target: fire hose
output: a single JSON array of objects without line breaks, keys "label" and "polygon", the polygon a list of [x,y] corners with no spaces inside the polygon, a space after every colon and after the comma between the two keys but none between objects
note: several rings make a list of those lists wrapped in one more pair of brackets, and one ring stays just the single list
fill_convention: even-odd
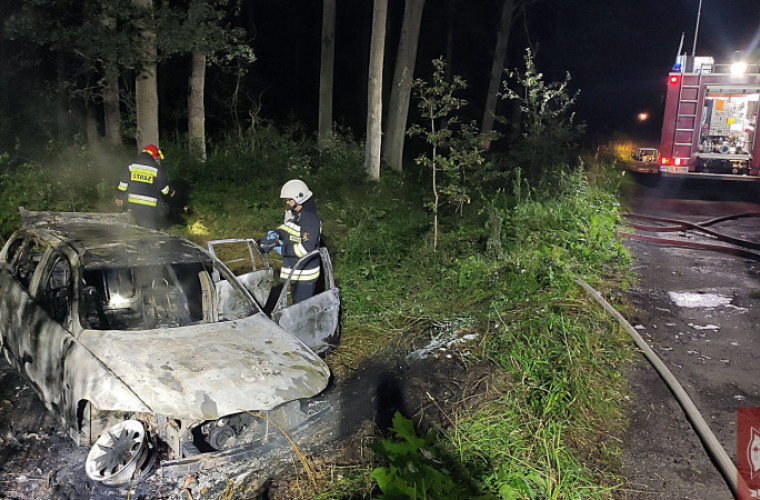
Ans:
[{"label": "fire hose", "polygon": [[[713,459],[734,495],[737,495],[737,471],[736,467],[727,454],[684,389],[670,371],[649,346],[624,317],[601,296],[601,294],[577,277],[575,281],[598,303],[617,320],[627,333],[631,336],[635,343],[672,392]],[[742,490],[748,490],[742,478],[740,478]],[[741,499],[750,497],[737,496]]]},{"label": "fire hose", "polygon": [[[743,500],[752,497],[743,477],[738,475],[736,467],[709,427],[689,396],[675,377],[649,346],[624,317],[602,297],[600,293],[579,278],[575,278],[576,282],[598,303],[618,321],[663,380],[676,398],[736,498]],[[721,217],[699,223],[635,214],[624,214],[628,219],[639,219],[668,224],[671,226],[648,226],[635,223],[630,224],[633,228],[642,231],[673,232],[691,230],[702,232],[713,238],[735,246],[710,244],[655,237],[631,233],[617,233],[620,236],[638,240],[697,249],[718,251],[756,260],[760,260],[760,254],[743,248],[760,249],[760,243],[734,238],[706,228],[719,222],[749,217],[760,217],[760,212],[748,212]]]},{"label": "fire hose", "polygon": [[638,214],[623,214],[628,219],[637,219],[669,224],[668,226],[645,225],[633,222],[629,224],[638,231],[665,232],[684,232],[688,230],[703,234],[710,238],[727,243],[728,245],[672,239],[627,232],[618,232],[617,236],[642,241],[701,250],[708,250],[731,254],[745,258],[760,261],[760,254],[746,249],[760,250],[760,243],[734,237],[709,229],[708,226],[730,220],[753,217],[760,217],[760,212],[748,212],[724,216],[699,223],[694,223],[681,220],[664,218]]}]

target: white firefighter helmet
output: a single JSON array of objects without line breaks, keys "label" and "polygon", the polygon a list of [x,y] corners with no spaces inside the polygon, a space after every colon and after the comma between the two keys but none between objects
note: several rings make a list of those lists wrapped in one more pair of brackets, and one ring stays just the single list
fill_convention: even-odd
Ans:
[{"label": "white firefighter helmet", "polygon": [[304,182],[298,179],[288,180],[282,187],[280,197],[281,199],[292,199],[299,205],[300,205],[307,201],[312,195],[312,193]]}]

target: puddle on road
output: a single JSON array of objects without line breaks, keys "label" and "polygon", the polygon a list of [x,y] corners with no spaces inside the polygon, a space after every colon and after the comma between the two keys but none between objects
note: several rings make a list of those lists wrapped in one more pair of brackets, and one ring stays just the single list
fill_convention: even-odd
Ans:
[{"label": "puddle on road", "polygon": [[726,306],[730,304],[732,299],[731,297],[723,295],[711,293],[687,292],[674,292],[672,291],[668,293],[672,301],[678,306],[684,308],[712,308],[720,306]]}]

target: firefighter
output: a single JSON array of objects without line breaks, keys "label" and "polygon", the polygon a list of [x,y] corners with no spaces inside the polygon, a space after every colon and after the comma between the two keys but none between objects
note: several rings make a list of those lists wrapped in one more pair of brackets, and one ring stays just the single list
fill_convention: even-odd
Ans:
[{"label": "firefighter", "polygon": [[295,271],[294,266],[299,259],[308,253],[318,248],[321,234],[321,222],[317,213],[316,203],[312,197],[312,193],[304,182],[298,179],[294,179],[287,182],[282,186],[280,198],[284,200],[288,207],[285,216],[284,223],[275,230],[268,232],[267,236],[259,241],[259,247],[265,252],[272,250],[283,256],[282,266],[280,277],[285,280],[292,274],[290,291],[292,300],[294,304],[313,296],[320,273],[320,257],[316,255],[301,264]]},{"label": "firefighter", "polygon": [[160,165],[160,161],[164,159],[163,153],[154,144],[148,144],[129,166],[121,179],[117,189],[116,205],[122,208],[127,201],[127,207],[132,214],[136,223],[141,226],[153,229],[157,229],[165,223],[165,218],[168,213],[167,198],[175,196],[175,191],[169,186],[165,172]]}]

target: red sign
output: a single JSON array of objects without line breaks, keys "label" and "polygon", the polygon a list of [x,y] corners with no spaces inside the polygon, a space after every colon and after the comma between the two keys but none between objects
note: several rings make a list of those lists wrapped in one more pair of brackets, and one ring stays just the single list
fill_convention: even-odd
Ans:
[{"label": "red sign", "polygon": [[746,407],[739,407],[737,413],[737,498],[741,500],[760,498],[760,408]]}]

